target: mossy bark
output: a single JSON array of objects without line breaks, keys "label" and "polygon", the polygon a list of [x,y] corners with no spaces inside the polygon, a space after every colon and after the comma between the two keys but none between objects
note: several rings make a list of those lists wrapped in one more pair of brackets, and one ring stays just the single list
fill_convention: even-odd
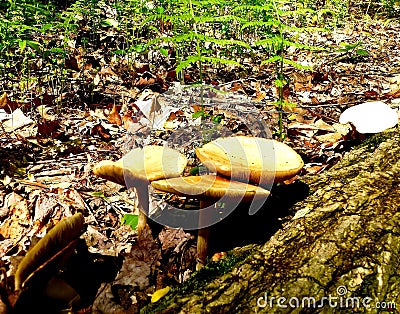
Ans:
[{"label": "mossy bark", "polygon": [[306,199],[294,205],[293,210],[299,213],[289,221],[262,246],[253,246],[250,254],[223,274],[205,281],[195,287],[194,281],[189,282],[186,286],[172,291],[160,303],[147,308],[143,312],[172,313],[339,313],[353,312],[356,308],[360,312],[378,313],[382,307],[400,306],[400,128],[374,136],[350,152],[333,168],[319,175],[305,177],[301,180],[309,186],[310,194]]}]

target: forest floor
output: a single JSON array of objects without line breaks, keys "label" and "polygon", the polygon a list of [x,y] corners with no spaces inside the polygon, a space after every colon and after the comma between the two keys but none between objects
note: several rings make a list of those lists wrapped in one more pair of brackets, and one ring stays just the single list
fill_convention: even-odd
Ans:
[{"label": "forest floor", "polygon": [[[83,212],[85,219],[85,231],[75,253],[57,275],[74,290],[72,299],[60,299],[43,311],[66,307],[71,303],[82,312],[136,312],[150,301],[149,295],[166,286],[176,287],[195,270],[195,233],[177,229],[153,226],[153,232],[144,233],[139,242],[136,231],[120,221],[125,214],[138,212],[134,192],[94,176],[91,170],[96,163],[105,159],[116,160],[132,148],[149,144],[166,144],[177,149],[189,158],[186,174],[200,163],[195,159],[194,148],[201,144],[204,127],[211,129],[212,138],[227,134],[260,136],[266,133],[276,138],[279,127],[279,113],[274,103],[277,99],[273,68],[268,66],[251,66],[245,75],[229,68],[206,69],[207,77],[214,88],[229,93],[221,94],[211,90],[206,91],[204,113],[193,119],[193,114],[202,110],[197,90],[186,91],[174,78],[174,73],[162,67],[155,68],[144,62],[138,63],[133,77],[128,73],[125,65],[103,57],[98,74],[91,71],[93,64],[102,58],[100,49],[92,59],[79,60],[79,56],[74,57],[75,62],[84,62],[83,70],[76,74],[83,78],[91,77],[97,86],[96,94],[89,100],[78,96],[72,91],[65,92],[57,99],[49,95],[33,98],[29,107],[8,99],[4,95],[0,100],[0,108],[12,108],[12,118],[0,119],[0,265],[5,271],[2,278],[9,285],[2,285],[2,299],[12,288],[12,278],[18,263],[33,243],[64,217],[70,216],[76,212]],[[295,105],[284,108],[283,123],[286,143],[297,151],[306,164],[300,175],[320,173],[337,163],[345,153],[362,140],[351,128],[338,124],[339,116],[347,107],[367,101],[382,101],[398,110],[400,105],[400,23],[394,20],[387,22],[363,19],[333,31],[307,34],[307,41],[317,46],[340,47],[340,43],[352,44],[360,43],[355,49],[343,50],[333,49],[311,52],[292,49],[287,52],[289,58],[295,58],[313,67],[312,71],[288,69],[284,73],[290,77],[290,82],[284,89],[285,100]],[[154,209],[163,209],[167,196],[152,192],[152,205]],[[224,241],[213,253],[228,250],[245,243],[239,241]],[[183,200],[177,197],[168,197],[168,203],[182,206]],[[268,235],[260,229],[258,241],[265,241]],[[355,50],[363,48],[368,54],[357,54]],[[240,223],[233,232],[242,233]],[[186,79],[191,80],[189,70]]]}]

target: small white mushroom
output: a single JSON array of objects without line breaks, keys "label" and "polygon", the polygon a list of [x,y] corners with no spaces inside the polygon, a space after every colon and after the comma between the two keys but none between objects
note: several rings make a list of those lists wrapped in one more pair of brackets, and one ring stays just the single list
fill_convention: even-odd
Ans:
[{"label": "small white mushroom", "polygon": [[347,109],[342,113],[338,121],[343,124],[350,123],[353,125],[358,132],[363,134],[370,133],[378,133],[390,128],[394,127],[398,122],[398,116],[396,110],[392,109],[391,107],[380,101],[373,102],[368,102],[357,105]]}]

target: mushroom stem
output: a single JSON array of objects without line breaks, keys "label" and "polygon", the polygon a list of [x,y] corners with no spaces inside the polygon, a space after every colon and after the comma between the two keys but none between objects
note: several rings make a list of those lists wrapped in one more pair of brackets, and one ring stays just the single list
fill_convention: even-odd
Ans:
[{"label": "mushroom stem", "polygon": [[207,257],[208,249],[209,231],[209,227],[207,227],[198,230],[197,246],[197,259],[196,270],[200,269],[205,265]]},{"label": "mushroom stem", "polygon": [[141,234],[146,227],[147,223],[147,218],[149,211],[149,202],[148,185],[144,183],[135,187],[138,200],[138,207],[139,211],[138,218],[138,224],[137,228],[138,234]]},{"label": "mushroom stem", "polygon": [[[200,269],[205,265],[207,257],[208,251],[208,245],[209,239],[210,227],[204,227],[206,228],[201,228],[198,230],[197,247],[197,259],[196,270]],[[207,221],[208,214],[204,213],[201,212],[199,218],[199,226],[202,226],[203,223]],[[208,201],[202,201],[201,199],[200,204],[200,209],[206,208],[210,206],[216,202]]]}]

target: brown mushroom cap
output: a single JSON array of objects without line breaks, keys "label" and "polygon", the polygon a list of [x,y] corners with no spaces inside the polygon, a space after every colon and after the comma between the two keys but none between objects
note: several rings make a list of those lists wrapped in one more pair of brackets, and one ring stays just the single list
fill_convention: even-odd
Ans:
[{"label": "brown mushroom cap", "polygon": [[150,182],[154,180],[179,176],[183,171],[187,163],[186,157],[175,150],[167,147],[162,146],[150,145],[143,148],[137,148],[132,150],[119,160],[115,162],[107,160],[99,162],[93,169],[93,173],[98,176],[122,185],[126,185],[127,180],[130,182],[137,182],[142,183],[146,181]]},{"label": "brown mushroom cap", "polygon": [[250,182],[263,185],[271,182],[273,177],[275,182],[281,182],[293,177],[300,172],[304,164],[300,156],[291,148],[285,144],[271,139],[252,137],[239,136],[233,137],[220,138],[204,145],[203,147],[195,149],[197,156],[204,165],[211,170],[223,175],[237,180]]},{"label": "brown mushroom cap", "polygon": [[205,175],[203,176],[193,176],[173,178],[154,181],[151,184],[155,189],[183,196],[190,196],[199,199],[221,199],[222,197],[242,199],[240,201],[250,201],[254,199],[264,199],[268,197],[270,192],[260,187],[240,182],[230,180],[222,177],[211,175]]}]

